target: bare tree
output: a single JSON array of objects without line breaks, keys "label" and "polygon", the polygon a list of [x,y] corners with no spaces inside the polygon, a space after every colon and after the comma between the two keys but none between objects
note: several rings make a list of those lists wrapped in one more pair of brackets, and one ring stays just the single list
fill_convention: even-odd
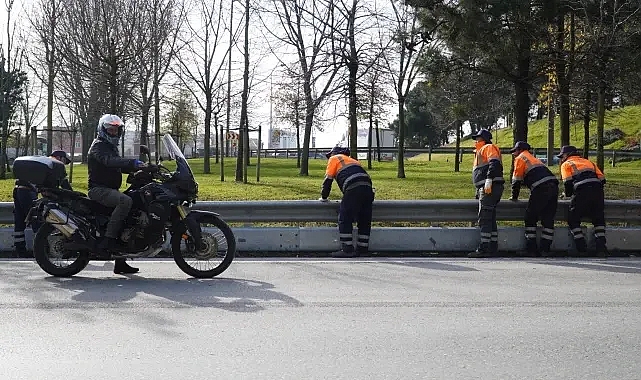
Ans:
[{"label": "bare tree", "polygon": [[[19,116],[24,127],[24,139],[21,139],[22,147],[18,143],[17,147],[19,152],[21,148],[22,155],[27,155],[32,141],[36,136],[32,135],[33,129],[42,122],[41,115],[44,101],[43,86],[42,82],[38,81],[29,80],[25,87],[24,99],[21,101],[19,109]],[[47,146],[51,146],[49,142]]]},{"label": "bare tree", "polygon": [[423,31],[418,22],[418,11],[397,0],[389,0],[394,14],[392,25],[394,36],[394,42],[393,54],[384,55],[386,66],[394,87],[398,103],[399,128],[397,161],[398,165],[397,178],[405,178],[404,161],[404,149],[406,128],[405,123],[405,101],[420,70],[417,62],[426,50],[434,48],[437,43],[431,39],[430,34]]},{"label": "bare tree", "polygon": [[[380,66],[376,65],[362,78],[359,88],[360,92],[359,98],[363,100],[359,105],[360,118],[368,121],[368,132],[367,153],[368,169],[372,169],[372,149],[374,129],[374,125],[378,123],[378,119],[385,113],[384,107],[395,100],[388,94],[385,88],[382,84],[382,78],[385,74]],[[380,141],[377,140],[376,144],[378,153],[378,159],[380,162]]]},{"label": "bare tree", "polygon": [[145,17],[145,0],[66,0],[64,4],[64,16],[61,21],[57,40],[64,43],[58,50],[64,60],[64,67],[60,71],[61,79],[58,83],[67,98],[73,111],[77,113],[83,125],[83,157],[85,157],[88,146],[95,133],[95,126],[101,113],[109,113],[118,114],[124,117],[134,108],[132,103],[134,79],[138,79],[136,61],[141,55],[141,50],[148,48],[143,37],[138,33],[148,21]]},{"label": "bare tree", "polygon": [[7,154],[7,145],[10,135],[11,120],[18,105],[23,99],[23,90],[27,79],[26,74],[22,69],[19,64],[22,60],[24,52],[19,46],[14,46],[15,33],[17,32],[16,23],[12,18],[12,13],[14,9],[15,0],[5,0],[5,8],[7,16],[6,25],[6,40],[2,48],[0,59],[0,90],[2,97],[0,110],[1,124],[0,153],[0,179],[4,179],[8,170],[10,170]]},{"label": "bare tree", "polygon": [[347,77],[345,81],[346,97],[348,101],[349,139],[352,157],[357,158],[358,120],[358,111],[361,100],[358,96],[357,90],[362,77],[368,73],[374,65],[378,64],[379,60],[389,45],[390,38],[382,42],[376,32],[379,23],[371,21],[380,17],[378,10],[371,7],[377,5],[361,0],[342,0],[334,2],[338,16],[334,28],[333,37],[335,41],[334,48],[347,70]]},{"label": "bare tree", "polygon": [[154,107],[154,119],[155,153],[158,158],[158,150],[160,128],[159,105],[160,101],[159,88],[163,79],[168,71],[178,50],[178,37],[180,29],[186,17],[185,5],[179,0],[147,0],[144,4],[144,14],[139,16],[147,21],[138,25],[142,28],[137,31],[138,35],[136,51],[139,55],[136,59],[138,79],[137,84],[140,96],[139,101],[141,120],[139,135],[140,144],[145,145],[149,144],[148,138],[149,126],[149,118],[152,106]]},{"label": "bare tree", "polygon": [[[196,100],[199,107],[204,113],[204,149],[205,153],[204,164],[204,170],[206,174],[210,173],[210,153],[212,114],[219,110],[215,103],[215,97],[223,85],[219,80],[225,63],[225,59],[231,50],[231,45],[227,46],[222,55],[220,53],[220,47],[224,32],[223,25],[223,2],[216,3],[215,1],[199,0],[196,13],[199,17],[187,22],[188,38],[185,42],[185,48],[180,57],[180,65],[185,85],[191,92]],[[200,97],[204,95],[204,100]],[[192,84],[196,86],[187,85]]]},{"label": "bare tree", "polygon": [[244,60],[243,83],[243,88],[241,98],[241,110],[239,130],[238,153],[237,159],[235,181],[246,183],[247,181],[247,174],[243,160],[247,163],[248,158],[246,155],[249,146],[248,141],[249,136],[248,131],[248,108],[249,86],[249,64],[250,60],[249,43],[249,32],[250,2],[249,0],[245,0],[245,12],[244,19],[245,23],[244,30],[244,47],[243,52]]},{"label": "bare tree", "polygon": [[[35,49],[32,53],[35,57],[31,65],[34,72],[41,81],[46,84],[47,90],[47,113],[46,117],[47,139],[47,145],[51,148],[53,141],[53,118],[55,79],[58,70],[59,60],[57,35],[60,19],[62,18],[64,9],[62,4],[63,0],[38,0],[35,5],[35,13],[29,19],[31,26],[37,37],[39,49]],[[44,72],[35,68],[35,65],[41,66],[45,68]]]},{"label": "bare tree", "polygon": [[[286,48],[293,50],[296,57],[294,64],[287,59],[288,55],[282,52],[275,55],[282,66],[287,67],[286,72],[300,72],[305,106],[305,124],[300,175],[307,176],[309,171],[309,151],[312,129],[317,108],[341,88],[341,84],[334,81],[342,67],[342,63],[334,50],[335,41],[331,36],[336,29],[336,11],[332,3],[322,3],[309,0],[273,0],[274,9],[265,10],[266,15],[269,11],[273,15],[278,26],[267,27],[268,32],[277,40],[278,45],[274,50],[282,45]],[[265,20],[264,24],[268,25],[270,21]]]}]

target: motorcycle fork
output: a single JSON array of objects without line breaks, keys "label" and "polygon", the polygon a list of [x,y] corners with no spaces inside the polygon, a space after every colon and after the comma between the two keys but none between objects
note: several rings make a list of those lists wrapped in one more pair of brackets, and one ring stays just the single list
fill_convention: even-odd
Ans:
[{"label": "motorcycle fork", "polygon": [[[188,214],[184,207],[181,205],[177,205],[176,208],[178,212],[180,218],[185,224],[187,230],[182,233],[182,238],[185,239],[189,236],[192,237],[197,248],[198,249],[203,246],[202,236],[202,232],[200,226],[198,222],[194,217],[190,217],[191,213]],[[189,235],[186,235],[188,231]]]}]

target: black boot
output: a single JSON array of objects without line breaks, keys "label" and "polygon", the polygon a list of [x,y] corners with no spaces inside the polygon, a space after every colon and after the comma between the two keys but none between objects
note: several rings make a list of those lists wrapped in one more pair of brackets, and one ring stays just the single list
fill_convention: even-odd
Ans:
[{"label": "black boot", "polygon": [[358,246],[356,250],[357,254],[360,256],[367,256],[368,254],[368,247],[360,246]]},{"label": "black boot", "polygon": [[134,267],[129,266],[126,262],[126,259],[122,258],[120,258],[115,260],[114,271],[115,274],[131,274],[136,273],[140,270],[139,269]]},{"label": "black boot", "polygon": [[492,257],[492,253],[489,248],[489,243],[481,243],[479,246],[475,251],[468,254],[468,258],[485,258]]},{"label": "black boot", "polygon": [[539,256],[539,252],[536,239],[526,239],[526,248],[528,256],[536,257]]},{"label": "black boot", "polygon": [[21,258],[28,257],[28,253],[25,245],[21,245],[17,244],[15,246],[15,257],[17,258]]},{"label": "black boot", "polygon": [[353,245],[349,244],[342,244],[342,246],[341,250],[337,251],[331,253],[331,256],[337,258],[350,258],[357,257],[359,256],[358,252],[355,251]]},{"label": "black boot", "polygon": [[585,238],[577,238],[579,239],[574,239],[575,245],[576,248],[580,256],[585,256],[587,253],[587,244]]},{"label": "black boot", "polygon": [[498,241],[490,241],[489,246],[489,253],[494,256],[498,254]]},{"label": "black boot", "polygon": [[599,239],[597,239],[596,244],[596,253],[597,257],[603,258],[607,258],[610,254],[607,249],[605,245],[605,242]]},{"label": "black boot", "polygon": [[540,253],[542,257],[552,257],[553,255],[551,251],[551,241],[543,238],[541,242]]}]

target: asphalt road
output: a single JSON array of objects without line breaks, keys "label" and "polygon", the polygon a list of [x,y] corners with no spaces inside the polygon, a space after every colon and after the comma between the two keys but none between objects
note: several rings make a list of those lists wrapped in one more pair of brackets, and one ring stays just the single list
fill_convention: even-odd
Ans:
[{"label": "asphalt road", "polygon": [[142,273],[128,277],[113,275],[111,263],[93,265],[73,279],[51,279],[31,261],[0,261],[0,379],[479,379],[640,379],[641,371],[641,259],[591,260],[471,260],[465,259],[267,260],[236,260],[222,277],[211,280],[188,279],[171,261],[137,261]]}]

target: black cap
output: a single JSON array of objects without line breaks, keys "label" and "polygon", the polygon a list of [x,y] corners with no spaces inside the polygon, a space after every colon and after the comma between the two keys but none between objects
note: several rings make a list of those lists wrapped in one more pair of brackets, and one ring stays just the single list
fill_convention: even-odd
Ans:
[{"label": "black cap", "polygon": [[52,156],[60,158],[60,159],[65,165],[70,163],[71,161],[69,157],[65,151],[61,150],[55,150],[48,156]]},{"label": "black cap", "polygon": [[486,129],[482,129],[477,132],[472,134],[471,137],[475,139],[478,137],[484,138],[483,139],[484,141],[491,144],[492,136],[491,132]]},{"label": "black cap", "polygon": [[561,148],[560,153],[555,157],[560,158],[565,154],[571,154],[578,153],[578,151],[576,147],[571,145],[566,145]]},{"label": "black cap", "polygon": [[517,141],[515,145],[510,151],[510,153],[521,150],[530,150],[531,146],[526,142],[522,141]]},{"label": "black cap", "polygon": [[350,154],[350,149],[348,148],[337,146],[336,146],[330,150],[331,151],[327,152],[325,156],[329,159],[332,156],[338,154],[343,154],[349,156]]}]

